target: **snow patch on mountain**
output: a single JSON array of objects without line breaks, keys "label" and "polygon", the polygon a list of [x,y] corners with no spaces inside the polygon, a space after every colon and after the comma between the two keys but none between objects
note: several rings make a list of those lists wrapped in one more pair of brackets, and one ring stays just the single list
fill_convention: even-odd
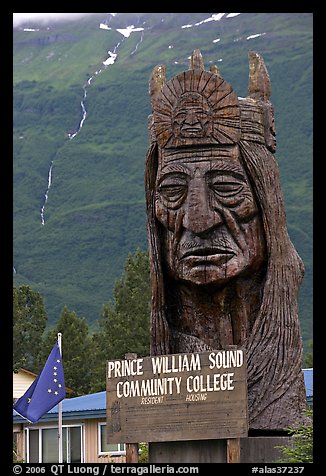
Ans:
[{"label": "snow patch on mountain", "polygon": [[[132,32],[142,31],[145,29],[141,27],[135,28],[135,26],[134,25],[130,25],[125,28],[118,28],[114,30],[120,33],[125,37],[128,38]],[[108,25],[104,23],[100,23],[99,28],[102,29],[108,30],[112,30],[112,28],[108,26]]]},{"label": "snow patch on mountain", "polygon": [[266,32],[265,32],[263,33],[262,33],[250,35],[247,37],[246,36],[246,40],[257,38],[257,37],[262,36],[266,34]]},{"label": "snow patch on mountain", "polygon": [[108,65],[112,65],[115,61],[117,57],[117,54],[115,53],[110,52],[112,51],[108,51],[109,56],[104,62],[103,60],[103,65],[108,66]]},{"label": "snow patch on mountain", "polygon": [[213,14],[209,17],[205,19],[194,24],[190,24],[182,25],[181,28],[190,28],[196,26],[203,25],[201,24],[209,22],[214,21],[220,21],[223,17],[226,18],[231,18],[241,14],[239,13],[227,13],[229,14],[223,13],[215,13],[217,14]]}]

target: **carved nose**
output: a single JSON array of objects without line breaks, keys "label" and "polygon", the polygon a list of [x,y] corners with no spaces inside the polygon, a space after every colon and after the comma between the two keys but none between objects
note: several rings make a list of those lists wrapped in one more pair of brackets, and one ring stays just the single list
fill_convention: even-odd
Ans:
[{"label": "carved nose", "polygon": [[219,225],[223,222],[221,215],[210,206],[208,194],[203,184],[196,183],[194,186],[188,189],[188,196],[185,204],[183,222],[183,227],[197,235],[205,234]]},{"label": "carved nose", "polygon": [[195,125],[199,123],[199,121],[196,115],[197,114],[190,113],[186,115],[185,124],[190,125]]}]

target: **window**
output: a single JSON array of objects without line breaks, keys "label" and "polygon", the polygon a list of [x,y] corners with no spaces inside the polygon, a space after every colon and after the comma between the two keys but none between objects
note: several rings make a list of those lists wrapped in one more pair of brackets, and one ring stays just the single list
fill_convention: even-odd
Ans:
[{"label": "window", "polygon": [[[42,461],[40,462],[47,463],[52,463],[58,461],[58,428],[49,428],[41,430],[42,436],[41,444],[42,454]],[[65,448],[64,441],[63,442],[63,448]],[[63,453],[64,455],[64,450]]]},{"label": "window", "polygon": [[[58,427],[28,428],[25,429],[26,442],[25,449],[25,461],[28,463],[58,463]],[[84,461],[82,438],[82,425],[75,425],[73,426],[63,426],[62,430],[63,442],[63,462],[79,463]]]},{"label": "window", "polygon": [[126,453],[125,448],[125,444],[108,444],[107,442],[106,429],[106,423],[102,422],[104,423],[98,423],[98,446],[99,450],[98,454],[101,455],[106,455],[108,454],[112,456],[125,455]]}]

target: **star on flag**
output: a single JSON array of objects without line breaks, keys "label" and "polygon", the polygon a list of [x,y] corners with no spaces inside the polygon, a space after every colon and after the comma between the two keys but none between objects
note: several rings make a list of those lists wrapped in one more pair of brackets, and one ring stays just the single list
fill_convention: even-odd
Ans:
[{"label": "star on flag", "polygon": [[59,346],[57,342],[50,354],[42,370],[38,376],[22,397],[18,399],[13,408],[21,415],[33,423],[37,422],[42,416],[50,410],[58,403],[64,399],[66,394],[65,389],[63,365],[62,364]]}]

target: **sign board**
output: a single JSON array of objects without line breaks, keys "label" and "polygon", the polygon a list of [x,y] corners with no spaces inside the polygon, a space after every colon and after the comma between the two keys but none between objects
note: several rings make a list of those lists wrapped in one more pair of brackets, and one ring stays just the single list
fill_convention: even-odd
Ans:
[{"label": "sign board", "polygon": [[185,354],[173,354],[125,360],[107,361],[107,435],[109,443],[127,443],[236,438],[248,436],[247,387],[244,350],[233,346],[231,349]]}]

